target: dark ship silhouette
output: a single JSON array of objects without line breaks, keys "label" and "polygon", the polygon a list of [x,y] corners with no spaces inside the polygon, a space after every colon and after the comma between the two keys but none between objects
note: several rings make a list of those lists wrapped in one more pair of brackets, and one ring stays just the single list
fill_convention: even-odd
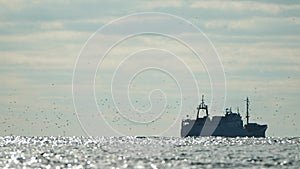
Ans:
[{"label": "dark ship silhouette", "polygon": [[[249,123],[249,106],[250,102],[247,96],[246,103],[246,117],[247,121],[244,126],[241,116],[239,112],[236,113],[232,112],[231,108],[226,110],[225,116],[213,116],[212,119],[209,117],[208,110],[208,106],[204,102],[204,96],[202,96],[202,101],[197,108],[197,115],[196,119],[188,119],[182,120],[181,131],[181,137],[194,136],[212,136],[235,137],[265,137],[265,132],[267,128],[267,125],[262,125],[255,123]],[[200,111],[205,111],[205,116],[199,117]]]}]

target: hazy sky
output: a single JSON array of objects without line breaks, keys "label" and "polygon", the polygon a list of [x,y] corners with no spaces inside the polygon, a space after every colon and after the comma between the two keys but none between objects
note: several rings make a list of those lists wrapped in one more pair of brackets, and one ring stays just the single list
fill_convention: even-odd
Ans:
[{"label": "hazy sky", "polygon": [[[299,110],[300,92],[300,3],[296,1],[184,1],[142,1],[138,0],[128,1],[91,1],[87,4],[84,0],[66,1],[32,1],[14,0],[8,1],[0,0],[0,73],[1,77],[0,100],[0,135],[85,135],[76,115],[90,135],[117,135],[110,128],[124,135],[161,134],[171,136],[179,136],[180,120],[187,115],[194,116],[195,110],[201,95],[205,94],[207,102],[211,107],[223,98],[212,100],[213,92],[219,91],[211,85],[215,78],[219,86],[227,84],[223,97],[226,107],[239,108],[244,119],[245,115],[244,99],[248,96],[251,100],[250,121],[269,125],[266,136],[300,136]],[[143,34],[124,39],[114,46],[102,61],[101,57],[108,49],[107,44],[118,41],[125,33],[156,29],[163,33],[172,34],[176,37],[188,40],[190,46],[197,46],[204,51],[199,53],[200,60],[182,42],[167,36],[155,34]],[[105,25],[121,17],[140,12],[161,12],[171,14],[167,19],[158,14],[115,21],[115,28]],[[72,84],[73,70],[81,78],[75,79],[81,91],[75,87],[75,98],[79,97],[76,114],[72,97]],[[205,57],[218,59],[219,64],[208,64]],[[190,31],[188,21],[201,31],[197,33]],[[210,107],[213,115],[222,115],[225,110],[214,110]],[[95,82],[95,89],[85,85],[85,81]],[[219,68],[224,70],[224,74],[216,74]],[[94,40],[87,41],[95,32]],[[197,85],[193,85],[189,80],[195,80]],[[89,95],[89,91],[95,91],[93,95]],[[85,54],[95,59],[80,55]],[[161,66],[166,69],[156,69]]]}]

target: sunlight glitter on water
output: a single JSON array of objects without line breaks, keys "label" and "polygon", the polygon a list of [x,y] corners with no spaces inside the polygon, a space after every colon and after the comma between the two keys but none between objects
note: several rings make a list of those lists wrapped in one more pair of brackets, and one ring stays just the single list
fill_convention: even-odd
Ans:
[{"label": "sunlight glitter on water", "polygon": [[234,138],[212,137],[185,138],[169,137],[69,137],[34,137],[12,136],[0,137],[0,164],[1,168],[19,168],[24,167],[35,168],[39,167],[46,168],[140,168],[230,168],[234,167],[243,168],[298,168],[300,165],[299,155],[300,137],[290,138]]}]

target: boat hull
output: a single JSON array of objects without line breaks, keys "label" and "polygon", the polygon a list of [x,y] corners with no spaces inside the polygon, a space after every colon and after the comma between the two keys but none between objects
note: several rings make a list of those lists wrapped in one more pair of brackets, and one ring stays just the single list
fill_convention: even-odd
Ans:
[{"label": "boat hull", "polygon": [[217,123],[213,123],[208,120],[202,119],[198,120],[200,121],[191,121],[187,124],[182,123],[181,133],[181,137],[196,136],[212,136],[233,137],[265,137],[265,133],[267,128],[267,125],[261,125],[254,123],[253,123],[243,126],[239,124],[233,123],[225,123],[225,124],[220,121]]}]

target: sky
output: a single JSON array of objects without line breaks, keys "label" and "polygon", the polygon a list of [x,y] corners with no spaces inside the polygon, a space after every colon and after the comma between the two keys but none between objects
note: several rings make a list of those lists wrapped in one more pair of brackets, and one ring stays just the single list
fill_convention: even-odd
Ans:
[{"label": "sky", "polygon": [[268,125],[267,136],[282,137],[300,136],[300,114],[298,108],[300,97],[300,3],[296,1],[177,1],[142,1],[138,0],[126,1],[115,0],[111,1],[85,1],[81,0],[51,1],[0,0],[0,74],[1,78],[0,99],[0,135],[67,135],[150,135],[179,136],[181,120],[187,116],[194,118],[196,108],[203,94],[208,105],[211,115],[223,115],[225,107],[232,107],[233,112],[238,110],[245,119],[245,98],[250,97],[250,121]]}]

